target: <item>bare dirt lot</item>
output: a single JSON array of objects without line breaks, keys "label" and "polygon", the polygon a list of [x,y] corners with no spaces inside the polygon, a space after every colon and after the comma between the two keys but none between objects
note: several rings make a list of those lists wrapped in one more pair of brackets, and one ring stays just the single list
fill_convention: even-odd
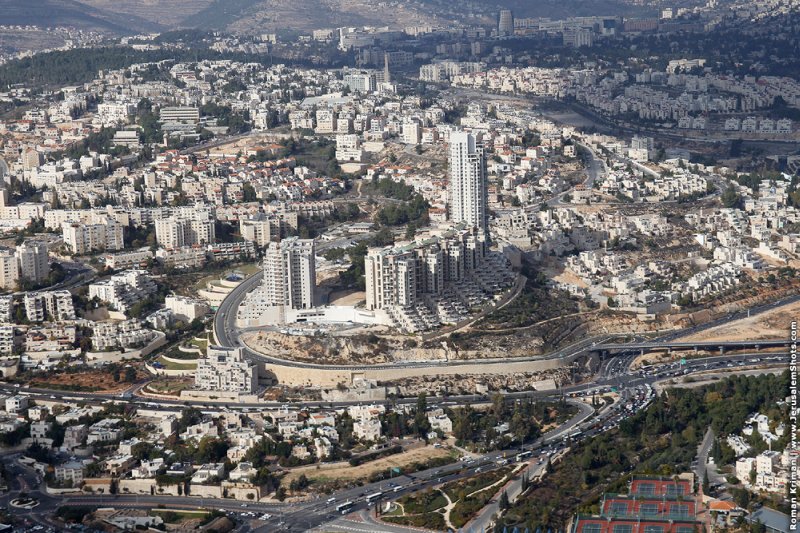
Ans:
[{"label": "bare dirt lot", "polygon": [[[109,392],[114,393],[121,392],[131,387],[133,383],[124,381],[124,371],[121,371],[120,382],[113,381],[112,373],[107,370],[92,371],[70,374],[66,373],[50,376],[46,378],[33,378],[29,384],[32,387],[39,387],[57,389],[68,391],[97,392]],[[137,379],[143,378],[146,374],[137,368]]]},{"label": "bare dirt lot", "polygon": [[445,448],[436,448],[432,446],[425,446],[376,460],[355,467],[346,462],[324,465],[312,465],[292,469],[283,479],[283,485],[288,487],[292,480],[299,478],[300,474],[305,474],[308,479],[322,482],[335,481],[350,481],[360,479],[367,479],[372,473],[396,467],[401,468],[415,462],[424,462],[434,458],[445,457],[452,452]]},{"label": "bare dirt lot", "polygon": [[343,290],[341,291],[336,291],[331,293],[330,298],[330,305],[354,306],[364,301],[366,296],[364,291]]},{"label": "bare dirt lot", "polygon": [[683,341],[721,341],[775,339],[788,337],[791,321],[800,319],[800,301],[748,318],[742,319],[679,339]]}]

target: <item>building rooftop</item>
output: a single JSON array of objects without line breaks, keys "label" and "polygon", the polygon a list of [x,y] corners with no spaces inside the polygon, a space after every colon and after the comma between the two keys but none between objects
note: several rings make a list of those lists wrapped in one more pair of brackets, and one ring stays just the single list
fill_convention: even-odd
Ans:
[{"label": "building rooftop", "polygon": [[788,533],[790,525],[790,516],[780,512],[766,507],[763,507],[747,517],[747,521],[751,523],[762,523],[766,528],[768,533]]}]

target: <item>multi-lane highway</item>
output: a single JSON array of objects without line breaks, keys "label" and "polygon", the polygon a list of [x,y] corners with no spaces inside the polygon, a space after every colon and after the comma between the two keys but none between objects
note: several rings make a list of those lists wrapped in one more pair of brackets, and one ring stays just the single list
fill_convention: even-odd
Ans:
[{"label": "multi-lane highway", "polygon": [[[626,415],[647,405],[655,383],[679,379],[694,373],[714,371],[725,373],[739,372],[752,367],[781,368],[789,361],[787,353],[755,352],[691,358],[684,362],[652,366],[646,370],[630,371],[630,365],[642,350],[673,348],[746,348],[757,344],[763,349],[770,342],[696,343],[676,341],[677,338],[800,300],[799,295],[724,317],[704,325],[662,335],[643,342],[646,337],[633,338],[631,343],[610,342],[620,337],[616,335],[593,335],[544,357],[568,360],[587,353],[607,351],[615,355],[601,361],[595,376],[589,381],[548,391],[528,391],[506,394],[507,399],[529,398],[537,400],[568,398],[574,402],[581,397],[616,392],[619,398],[615,405],[596,412],[580,401],[579,415],[527,448],[534,453],[533,462],[567,445],[566,441],[583,439],[614,428]],[[326,498],[293,504],[271,503],[247,503],[186,497],[112,496],[76,496],[56,499],[41,492],[38,477],[15,464],[16,481],[12,481],[12,489],[18,491],[25,488],[41,499],[40,507],[27,512],[33,522],[48,525],[46,515],[60,504],[148,508],[160,503],[178,507],[205,507],[222,509],[235,514],[251,513],[253,518],[269,516],[261,531],[307,531],[342,518],[336,506],[349,500],[354,504],[347,512],[364,511],[370,507],[364,496],[380,492],[383,501],[395,499],[405,494],[471,475],[479,468],[483,470],[498,467],[498,462],[516,454],[519,450],[506,450],[477,456],[465,461],[400,477],[390,481],[366,485],[337,492],[330,503]],[[246,410],[280,406],[280,402],[258,402],[228,405],[218,402],[153,400],[129,394],[123,396],[92,393],[69,393],[37,388],[22,388],[0,385],[0,391],[15,393],[23,392],[38,400],[68,399],[91,402],[120,401],[157,410],[178,410],[189,404],[214,413],[221,409]],[[245,280],[226,299],[216,316],[214,325],[218,343],[228,346],[237,346],[235,315],[240,300],[261,281],[259,273]],[[429,406],[446,406],[487,401],[481,394],[429,398]],[[326,366],[276,360],[248,351],[251,357],[279,364],[330,368]],[[363,402],[310,402],[303,407],[342,407]],[[510,360],[498,358],[481,363],[486,364],[502,364]],[[401,399],[397,403],[412,403],[416,399]],[[465,364],[458,361],[440,364]],[[771,343],[781,347],[784,341]]]},{"label": "multi-lane highway", "polygon": [[[41,492],[40,479],[33,471],[13,462],[14,455],[2,458],[13,465],[12,473],[22,477],[12,488],[20,491],[24,487],[41,501],[40,506],[27,513],[36,523],[47,524],[46,516],[59,505],[67,504],[74,505],[150,508],[162,504],[180,508],[205,507],[224,510],[234,514],[252,513],[251,519],[270,515],[261,531],[307,531],[342,517],[335,507],[344,502],[354,503],[346,512],[356,512],[371,508],[366,496],[380,492],[382,501],[392,500],[411,492],[428,488],[475,474],[476,469],[486,470],[499,467],[500,463],[515,458],[520,448],[488,453],[448,465],[398,477],[392,480],[364,485],[340,491],[329,497],[294,504],[248,503],[187,497],[157,497],[128,495],[52,497]],[[632,352],[604,361],[594,380],[553,391],[535,391],[507,394],[508,399],[527,397],[544,400],[566,398],[578,407],[579,413],[566,423],[524,448],[534,454],[524,460],[535,462],[568,446],[569,442],[588,438],[616,427],[624,417],[647,406],[652,397],[654,384],[667,380],[679,379],[697,372],[737,373],[751,368],[780,369],[788,363],[788,354],[758,352],[746,354],[691,358],[682,363],[670,363],[652,366],[645,370],[633,371],[628,367],[638,352]],[[618,395],[616,403],[596,411],[579,398],[614,392]],[[469,395],[443,399],[431,398],[430,404],[458,404],[486,401],[484,397]],[[96,399],[76,392],[77,397]]]}]

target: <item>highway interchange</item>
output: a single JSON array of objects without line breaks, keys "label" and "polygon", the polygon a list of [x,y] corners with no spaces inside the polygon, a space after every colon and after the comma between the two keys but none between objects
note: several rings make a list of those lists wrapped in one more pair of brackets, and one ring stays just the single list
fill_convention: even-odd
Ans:
[{"label": "highway interchange", "polygon": [[[772,370],[787,367],[788,353],[758,351],[755,345],[764,343],[682,343],[677,339],[800,300],[800,296],[790,296],[774,302],[722,317],[706,324],[678,331],[624,337],[610,334],[591,336],[549,354],[528,359],[560,359],[568,362],[579,356],[600,355],[596,373],[591,380],[553,390],[513,392],[505,395],[508,400],[527,398],[545,401],[565,399],[578,407],[578,415],[525,447],[534,454],[525,460],[536,466],[549,454],[562,450],[573,440],[581,440],[612,429],[626,416],[645,407],[653,397],[655,383],[681,379],[689,375],[715,371],[730,374],[757,367]],[[326,531],[347,531],[335,506],[348,501],[354,504],[347,512],[364,514],[369,508],[366,495],[382,492],[384,502],[396,499],[406,494],[472,475],[478,470],[500,468],[498,462],[514,459],[520,450],[516,448],[479,455],[444,466],[340,491],[328,497],[293,503],[247,503],[182,496],[176,497],[133,495],[72,495],[53,497],[44,493],[40,476],[17,461],[18,454],[6,454],[2,458],[11,472],[11,491],[0,497],[0,505],[4,505],[22,490],[39,498],[40,505],[32,510],[13,510],[30,520],[31,527],[54,528],[50,516],[59,505],[80,505],[92,507],[152,508],[158,505],[180,508],[204,507],[223,510],[246,522],[239,531],[309,531],[324,525]],[[156,400],[138,396],[139,384],[120,396],[100,393],[75,393],[36,388],[19,388],[0,383],[0,392],[24,393],[43,401],[58,399],[100,404],[106,402],[124,402],[142,408],[174,412],[190,405],[213,414],[225,409],[246,411],[281,406],[282,402],[258,402],[230,404],[210,401]],[[258,273],[246,279],[225,298],[214,319],[215,341],[224,346],[239,346],[235,317],[239,302],[261,281]],[[651,367],[648,371],[632,371],[629,366],[637,356],[646,351],[671,348],[692,350],[693,345],[703,349],[736,348],[741,352],[707,356],[701,353],[685,360],[685,364],[673,363]],[[487,402],[487,396],[474,394],[429,398],[428,405],[444,407]],[[609,392],[617,392],[617,402],[596,412],[579,398]],[[245,348],[248,356],[262,362],[289,366],[331,368],[327,366],[271,358]],[[339,408],[364,402],[306,402],[302,408]],[[383,365],[388,368],[465,364],[457,361]],[[511,359],[492,358],[481,364],[505,364]],[[490,517],[482,515],[475,523],[485,525]],[[413,403],[416,398],[405,398],[396,403]],[[354,366],[338,367],[356,370],[364,367]],[[395,527],[386,526],[385,531],[398,531]]]},{"label": "highway interchange", "polygon": [[[307,531],[341,518],[335,507],[343,502],[352,501],[354,505],[348,512],[359,512],[369,508],[364,496],[383,491],[383,501],[394,500],[406,494],[472,475],[479,469],[486,470],[499,467],[498,462],[514,458],[520,449],[514,448],[474,456],[470,459],[377,483],[367,484],[338,492],[331,496],[336,501],[331,503],[325,498],[290,504],[255,503],[245,504],[236,501],[203,499],[191,497],[136,496],[132,495],[102,496],[95,495],[54,497],[44,494],[39,477],[31,470],[15,461],[19,454],[3,456],[13,474],[10,492],[0,499],[0,503],[4,503],[23,489],[40,499],[40,506],[23,513],[34,523],[53,526],[47,517],[61,504],[96,507],[152,508],[159,504],[171,507],[186,508],[206,507],[228,511],[245,520],[269,517],[253,530],[258,531]],[[540,400],[554,400],[565,398],[578,407],[579,413],[567,422],[525,447],[535,453],[528,460],[536,463],[546,455],[566,446],[565,439],[581,440],[612,429],[626,416],[645,407],[653,396],[652,387],[656,382],[675,379],[700,372],[721,371],[732,374],[753,367],[776,369],[784,368],[788,361],[787,353],[759,352],[687,359],[685,364],[673,363],[653,366],[647,372],[630,370],[629,365],[639,352],[630,352],[603,361],[594,379],[589,382],[570,386],[554,391],[531,391],[507,394],[508,399],[529,398]],[[616,390],[619,400],[597,412],[586,403],[578,401],[580,397],[606,393]],[[486,401],[485,397],[471,395],[445,398],[431,398],[429,404],[445,406]],[[44,397],[49,391],[30,391],[34,397]],[[75,393],[87,401],[103,399]],[[139,398],[132,398],[130,403],[140,403]],[[174,410],[178,405],[166,405]],[[250,512],[254,516],[242,516]]]}]

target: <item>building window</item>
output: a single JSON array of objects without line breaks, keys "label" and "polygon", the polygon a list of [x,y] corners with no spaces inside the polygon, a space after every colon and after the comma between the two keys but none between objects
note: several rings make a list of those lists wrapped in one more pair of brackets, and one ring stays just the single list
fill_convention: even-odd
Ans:
[{"label": "building window", "polygon": [[613,533],[632,533],[632,525],[626,524],[617,524],[619,525],[614,525],[613,529]]},{"label": "building window", "polygon": [[644,528],[644,533],[663,533],[664,529],[663,526],[659,525],[646,525]]}]

